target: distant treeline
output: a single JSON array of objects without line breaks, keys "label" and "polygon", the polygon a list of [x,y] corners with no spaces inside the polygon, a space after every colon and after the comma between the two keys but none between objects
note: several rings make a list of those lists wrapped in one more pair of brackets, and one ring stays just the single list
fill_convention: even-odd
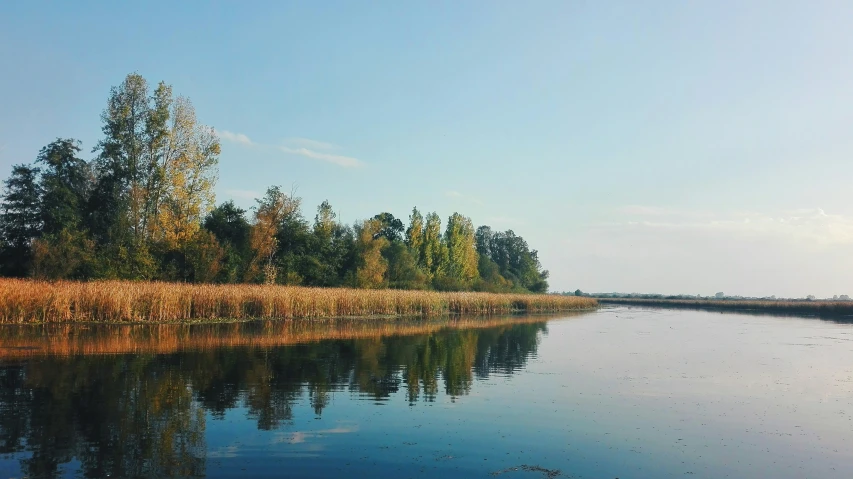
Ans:
[{"label": "distant treeline", "polygon": [[748,300],[726,299],[684,299],[624,297],[598,297],[597,301],[602,304],[613,304],[675,308],[737,311],[741,312],[766,313],[828,317],[828,318],[853,316],[853,301],[813,300]]},{"label": "distant treeline", "polygon": [[102,118],[103,138],[95,145],[91,162],[80,158],[81,146],[78,140],[60,138],[41,149],[34,164],[16,164],[5,183],[0,208],[0,275],[49,279],[140,279],[191,282],[241,283],[273,283],[290,285],[544,293],[548,290],[548,272],[542,269],[537,252],[512,231],[497,232],[485,225],[475,229],[470,219],[456,212],[448,218],[444,232],[438,214],[412,210],[407,226],[387,211],[350,226],[337,221],[333,207],[325,200],[318,208],[312,222],[302,214],[300,199],[272,185],[249,213],[229,201],[215,206],[213,190],[217,179],[220,145],[215,129],[198,124],[192,103],[184,97],[173,97],[171,87],[162,82],[152,91],[143,76],[132,74],[111,91]]}]

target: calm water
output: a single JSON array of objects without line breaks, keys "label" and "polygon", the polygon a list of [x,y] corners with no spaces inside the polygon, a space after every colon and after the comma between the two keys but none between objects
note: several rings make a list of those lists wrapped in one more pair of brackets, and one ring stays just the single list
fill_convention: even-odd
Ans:
[{"label": "calm water", "polygon": [[126,327],[119,332],[94,328],[0,328],[0,477],[155,477],[178,476],[239,477],[554,477],[619,478],[700,477],[853,478],[853,325],[818,320],[620,307],[568,318],[524,318],[516,322],[496,321],[477,328],[437,325],[402,327],[334,326],[327,335],[338,338],[297,344],[323,335],[323,324],[299,330],[265,323],[195,327]]}]

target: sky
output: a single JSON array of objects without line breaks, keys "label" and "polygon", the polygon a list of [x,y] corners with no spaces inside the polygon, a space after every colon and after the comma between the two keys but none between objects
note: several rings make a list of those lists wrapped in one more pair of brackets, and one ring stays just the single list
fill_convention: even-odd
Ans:
[{"label": "sky", "polygon": [[327,199],[347,224],[386,211],[406,220],[413,206],[447,217],[456,211],[499,230],[512,229],[538,251],[554,291],[641,292],[796,297],[853,294],[853,28],[853,1],[579,1],[175,2],[55,2],[8,0],[0,3],[0,175],[6,179],[13,164],[33,162],[40,148],[60,136],[81,139],[87,157],[101,136],[100,116],[111,88],[136,71],[153,85],[162,80],[193,101],[200,121],[217,129],[222,142],[216,197],[249,209],[270,184],[300,195],[305,216],[312,219],[317,205]]}]

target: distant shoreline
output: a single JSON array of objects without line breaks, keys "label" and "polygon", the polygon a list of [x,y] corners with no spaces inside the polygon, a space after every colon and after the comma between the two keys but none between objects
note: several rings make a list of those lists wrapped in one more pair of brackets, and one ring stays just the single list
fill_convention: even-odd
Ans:
[{"label": "distant shoreline", "polygon": [[796,300],[728,300],[706,299],[660,299],[638,298],[611,298],[601,297],[596,299],[601,304],[613,304],[707,310],[720,310],[738,312],[748,312],[771,313],[800,316],[837,317],[849,316],[853,319],[853,301],[818,301]]}]

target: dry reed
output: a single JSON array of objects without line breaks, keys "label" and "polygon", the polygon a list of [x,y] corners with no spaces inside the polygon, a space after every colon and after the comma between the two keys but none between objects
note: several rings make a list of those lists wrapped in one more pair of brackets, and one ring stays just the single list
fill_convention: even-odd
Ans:
[{"label": "dry reed", "polygon": [[0,279],[0,324],[63,322],[171,322],[192,320],[235,319],[294,319],[348,317],[405,316],[431,317],[449,314],[503,314],[519,312],[532,313],[593,309],[597,306],[596,300],[589,298],[549,295],[500,294],[461,292],[456,293],[392,290],[371,290],[336,288],[314,288],[268,285],[223,285],[125,281],[57,282],[11,279]]}]

